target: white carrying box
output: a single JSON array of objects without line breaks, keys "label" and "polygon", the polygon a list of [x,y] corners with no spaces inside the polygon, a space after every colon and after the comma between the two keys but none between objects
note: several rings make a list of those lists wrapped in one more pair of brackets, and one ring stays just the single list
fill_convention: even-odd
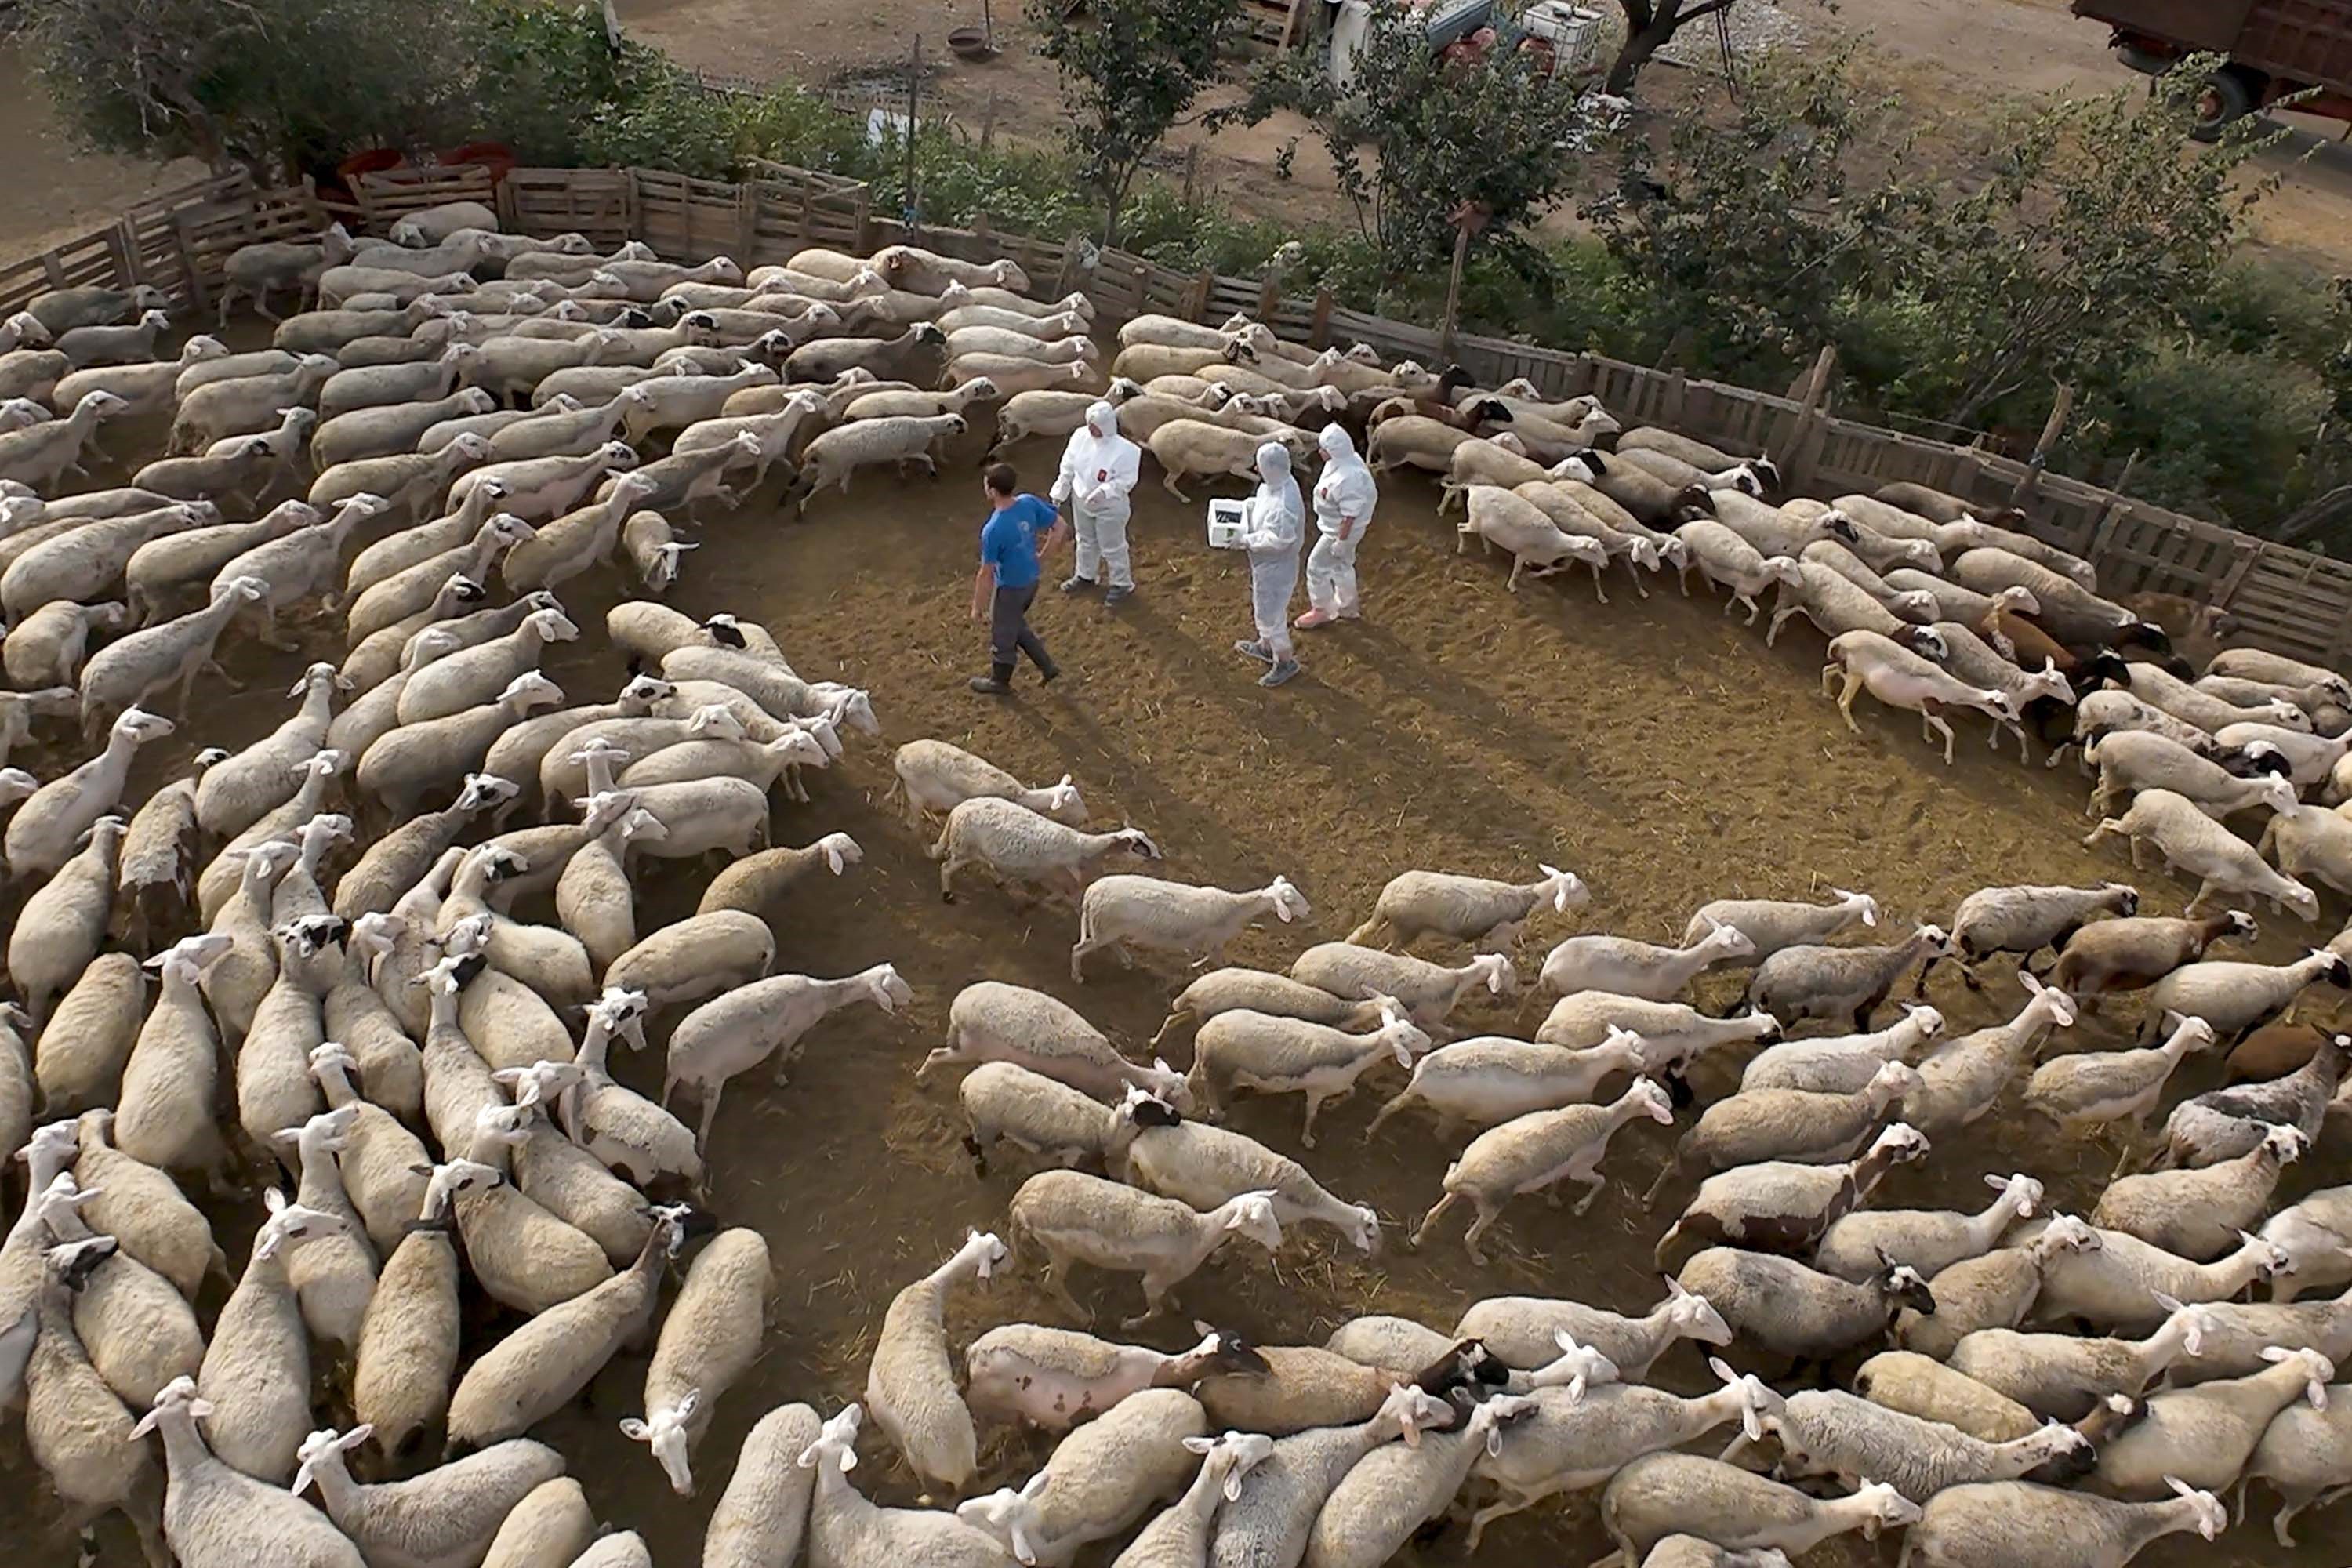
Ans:
[{"label": "white carrying box", "polygon": [[1244,529],[1247,504],[1240,500],[1216,499],[1209,501],[1206,513],[1208,544],[1213,549],[1240,548]]}]

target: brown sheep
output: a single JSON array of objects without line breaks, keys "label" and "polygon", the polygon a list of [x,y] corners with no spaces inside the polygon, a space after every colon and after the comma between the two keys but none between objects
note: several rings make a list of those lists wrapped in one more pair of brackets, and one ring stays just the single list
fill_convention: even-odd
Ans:
[{"label": "brown sheep", "polygon": [[2199,919],[2133,917],[2095,922],[2075,932],[2042,980],[2077,1000],[2084,1015],[2096,1014],[2103,994],[2145,988],[2183,965],[2201,960],[2211,943],[2227,936],[2252,940],[2259,933],[2252,916],[2234,910]]}]

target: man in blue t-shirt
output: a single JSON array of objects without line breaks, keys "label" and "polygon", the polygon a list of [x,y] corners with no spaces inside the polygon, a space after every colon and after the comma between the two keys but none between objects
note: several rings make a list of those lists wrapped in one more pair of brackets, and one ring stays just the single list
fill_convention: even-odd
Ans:
[{"label": "man in blue t-shirt", "polygon": [[1055,509],[1038,496],[1019,492],[1017,472],[1002,461],[986,468],[982,486],[992,511],[980,534],[980,564],[974,578],[971,616],[976,622],[987,614],[991,626],[992,672],[969,681],[973,691],[993,695],[1008,693],[1019,654],[1026,653],[1045,683],[1055,680],[1061,671],[1025,619],[1042,576],[1041,556],[1057,547],[1066,531]]}]

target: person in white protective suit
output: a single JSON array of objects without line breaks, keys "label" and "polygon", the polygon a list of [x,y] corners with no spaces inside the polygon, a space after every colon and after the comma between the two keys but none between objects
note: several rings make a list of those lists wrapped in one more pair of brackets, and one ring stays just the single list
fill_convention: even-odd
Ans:
[{"label": "person in white protective suit", "polygon": [[1287,606],[1297,584],[1305,521],[1304,507],[1286,448],[1270,441],[1257,448],[1255,462],[1262,482],[1246,505],[1242,542],[1249,554],[1253,608],[1257,641],[1236,641],[1236,651],[1272,666],[1259,684],[1269,687],[1284,684],[1299,671],[1289,637]]},{"label": "person in white protective suit", "polygon": [[1310,608],[1295,622],[1299,629],[1313,629],[1340,619],[1361,618],[1355,565],[1357,552],[1378,500],[1377,483],[1345,430],[1336,424],[1326,427],[1318,437],[1325,465],[1313,490],[1313,502],[1319,536],[1308,557],[1306,571]]},{"label": "person in white protective suit", "polygon": [[1075,574],[1059,584],[1062,593],[1074,593],[1101,584],[1107,584],[1106,606],[1116,606],[1133,592],[1127,534],[1130,510],[1129,493],[1139,477],[1140,447],[1118,432],[1115,406],[1104,400],[1089,405],[1083,426],[1070,435],[1050,497],[1055,503],[1069,503],[1076,541]]}]

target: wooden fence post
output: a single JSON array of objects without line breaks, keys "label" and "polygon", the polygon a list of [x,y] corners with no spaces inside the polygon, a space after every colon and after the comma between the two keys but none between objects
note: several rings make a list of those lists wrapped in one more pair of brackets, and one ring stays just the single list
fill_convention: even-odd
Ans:
[{"label": "wooden fence post", "polygon": [[127,289],[146,282],[137,237],[132,221],[127,216],[118,222],[109,235],[109,247],[116,268],[121,286]]},{"label": "wooden fence post", "polygon": [[1328,286],[1318,289],[1308,342],[1311,346],[1319,351],[1330,346],[1330,319],[1334,305],[1333,296]]},{"label": "wooden fence post", "polygon": [[639,238],[643,233],[642,196],[637,171],[632,167],[625,171],[625,199],[623,221],[627,237],[632,239]]},{"label": "wooden fence post", "polygon": [[67,285],[67,274],[56,251],[50,250],[42,253],[39,259],[47,281],[52,289],[64,289]]},{"label": "wooden fence post", "polygon": [[1184,295],[1181,314],[1188,321],[1203,321],[1209,312],[1211,297],[1216,276],[1211,268],[1203,268],[1199,271]]},{"label": "wooden fence post", "polygon": [[189,242],[184,213],[174,217],[172,227],[174,251],[184,275],[190,301],[199,316],[211,309],[209,291],[202,276]]},{"label": "wooden fence post", "polygon": [[1280,280],[1278,274],[1269,270],[1262,279],[1255,315],[1261,322],[1267,321],[1275,312],[1281,298]]},{"label": "wooden fence post", "polygon": [[2022,511],[2034,499],[2051,451],[2063,433],[2074,399],[2074,389],[2070,384],[2060,386],[2053,407],[2028,461],[2027,470],[2012,489],[2008,504],[2012,509]]},{"label": "wooden fence post", "polygon": [[736,257],[744,270],[748,271],[753,263],[757,245],[761,200],[758,180],[752,179],[742,182],[736,187],[737,218]]},{"label": "wooden fence post", "polygon": [[1468,223],[1457,223],[1448,285],[1439,332],[1438,357],[1441,362],[1450,360],[1456,329],[1461,290],[1471,232]]},{"label": "wooden fence post", "polygon": [[1834,344],[1823,346],[1809,375],[1784,468],[1792,489],[1801,489],[1811,481],[1826,422],[1820,410],[1836,364],[1837,353]]}]

